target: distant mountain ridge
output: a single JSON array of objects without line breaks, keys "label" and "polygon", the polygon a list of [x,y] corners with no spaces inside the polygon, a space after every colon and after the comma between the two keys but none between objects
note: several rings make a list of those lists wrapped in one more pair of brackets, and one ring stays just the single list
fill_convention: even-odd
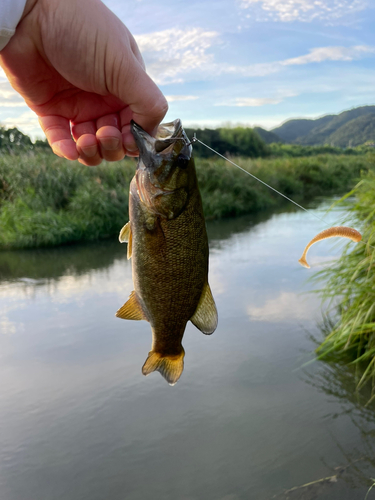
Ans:
[{"label": "distant mountain ridge", "polygon": [[370,141],[375,143],[375,106],[363,106],[339,113],[338,115],[327,115],[317,119],[295,119],[289,120],[280,126],[269,132],[279,137],[282,142],[305,145],[318,145],[329,144],[333,146],[345,148],[348,147],[354,147]]}]

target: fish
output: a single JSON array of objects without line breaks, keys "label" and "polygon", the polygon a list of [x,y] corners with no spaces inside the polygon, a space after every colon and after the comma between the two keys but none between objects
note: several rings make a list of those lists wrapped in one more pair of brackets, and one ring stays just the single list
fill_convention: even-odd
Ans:
[{"label": "fish", "polygon": [[127,256],[132,262],[132,276],[134,288],[127,301],[116,313],[117,317],[130,320],[145,320],[150,323],[152,334],[152,347],[141,370],[145,376],[157,370],[170,385],[174,385],[183,373],[185,352],[182,343],[187,321],[191,322],[206,335],[212,334],[218,325],[218,313],[208,281],[209,255],[208,241],[202,204],[191,146],[179,119],[172,122],[161,124],[154,138],[133,121],[131,129],[139,151],[139,158],[135,174],[130,184],[129,197],[129,222],[120,230],[119,242],[127,242]]},{"label": "fish", "polygon": [[309,249],[313,244],[324,239],[332,237],[345,237],[350,239],[355,242],[361,241],[362,235],[355,229],[349,227],[343,226],[335,226],[322,231],[311,240],[305,248],[303,253],[301,257],[298,262],[303,266],[307,268],[311,268],[310,267],[306,260],[306,256]]}]

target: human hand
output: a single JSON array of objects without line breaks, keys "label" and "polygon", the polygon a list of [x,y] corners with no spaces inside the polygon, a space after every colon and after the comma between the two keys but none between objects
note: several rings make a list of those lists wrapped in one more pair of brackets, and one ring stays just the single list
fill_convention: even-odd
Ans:
[{"label": "human hand", "polygon": [[130,123],[132,119],[152,135],[168,110],[166,100],[156,85],[146,73],[143,60],[134,38],[120,20],[99,0],[27,0],[23,16],[14,35],[0,54],[0,63],[14,89],[20,93],[30,108],[38,115],[40,124],[53,150],[57,155],[89,165],[97,165],[104,159],[114,161],[122,159],[124,155],[137,156],[137,148],[130,130]]}]

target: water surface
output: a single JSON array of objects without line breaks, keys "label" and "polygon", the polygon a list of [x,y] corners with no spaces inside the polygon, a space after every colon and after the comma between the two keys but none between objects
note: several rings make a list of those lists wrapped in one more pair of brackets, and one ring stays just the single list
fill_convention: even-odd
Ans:
[{"label": "water surface", "polygon": [[[0,500],[173,500],[259,500],[282,499],[363,500],[373,476],[373,426],[375,411],[354,396],[354,372],[347,368],[318,362],[300,368],[313,357],[314,344],[310,336],[321,336],[317,324],[321,319],[319,299],[306,293],[313,287],[305,280],[342,251],[343,243],[330,239],[315,245],[309,252],[310,271],[297,264],[307,242],[325,227],[311,215],[300,211],[210,223],[210,282],[219,312],[219,327],[212,336],[205,336],[190,323],[184,336],[185,370],[177,385],[171,388],[157,372],[145,378],[140,371],[151,345],[151,330],[146,322],[122,321],[113,315],[132,291],[131,264],[126,258],[126,245],[112,242],[47,250],[0,252]],[[288,489],[334,475],[333,479],[286,493]],[[327,218],[337,224],[341,213],[333,212]],[[325,204],[314,212],[322,216]]]}]

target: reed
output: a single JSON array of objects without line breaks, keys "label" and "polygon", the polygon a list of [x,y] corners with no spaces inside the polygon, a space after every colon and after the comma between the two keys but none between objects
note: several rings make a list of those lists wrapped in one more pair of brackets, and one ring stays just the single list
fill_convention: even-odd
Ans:
[{"label": "reed", "polygon": [[[0,155],[0,249],[52,246],[77,242],[97,240],[115,236],[128,218],[128,196],[129,184],[135,170],[135,160],[127,159],[114,164],[105,162],[97,167],[85,167],[76,162],[69,162],[48,153],[29,152],[17,155]],[[351,188],[362,172],[373,169],[372,155],[362,155],[322,155],[304,158],[289,158],[257,159],[235,158],[236,162],[281,192],[300,201],[311,199],[316,196],[342,193]],[[228,217],[257,212],[282,205],[285,200],[221,159],[196,159],[197,173],[206,217],[211,219]]]},{"label": "reed", "polygon": [[[352,191],[342,198],[341,203],[346,203],[350,224],[361,232],[363,237],[362,242],[353,246],[348,243],[339,259],[332,263],[314,276],[314,280],[318,283],[324,282],[324,287],[318,291],[326,305],[326,318],[325,339],[317,349],[319,359],[333,359],[344,360],[357,366],[357,388],[360,389],[364,385],[372,381],[373,398],[375,395],[375,254],[375,174],[372,170],[365,174],[357,185]],[[355,202],[347,203],[347,199],[351,195],[355,196]]]}]

